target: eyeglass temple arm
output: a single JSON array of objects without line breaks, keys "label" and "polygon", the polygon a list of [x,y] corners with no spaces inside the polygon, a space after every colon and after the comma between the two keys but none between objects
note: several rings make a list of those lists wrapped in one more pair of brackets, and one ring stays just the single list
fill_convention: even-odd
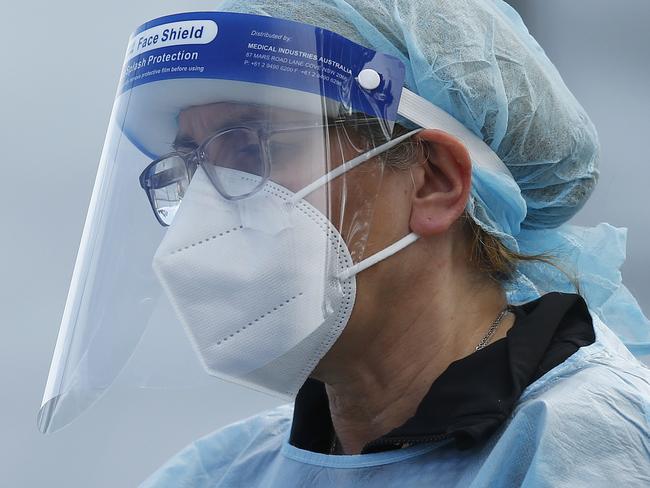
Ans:
[{"label": "eyeglass temple arm", "polygon": [[151,175],[144,179],[148,189],[156,189],[163,188],[186,178],[186,168],[174,167]]},{"label": "eyeglass temple arm", "polygon": [[416,129],[387,142],[343,164],[319,178],[295,194],[292,200],[295,203],[327,183],[348,171],[397,145],[423,130],[424,129]]}]

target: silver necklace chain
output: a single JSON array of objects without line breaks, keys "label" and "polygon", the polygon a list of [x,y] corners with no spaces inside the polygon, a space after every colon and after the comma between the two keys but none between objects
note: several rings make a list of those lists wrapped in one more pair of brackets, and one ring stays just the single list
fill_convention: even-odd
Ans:
[{"label": "silver necklace chain", "polygon": [[[495,318],[487,332],[476,347],[474,351],[478,351],[487,346],[490,340],[503,320],[507,313],[511,311],[512,309],[510,305],[508,305],[500,311],[499,315]],[[335,454],[337,450],[338,444],[338,439],[335,432],[330,447],[330,454]]]},{"label": "silver necklace chain", "polygon": [[486,347],[507,313],[511,311],[511,306],[507,305],[499,314],[492,323],[490,327],[485,335],[476,347],[474,351],[478,351]]}]

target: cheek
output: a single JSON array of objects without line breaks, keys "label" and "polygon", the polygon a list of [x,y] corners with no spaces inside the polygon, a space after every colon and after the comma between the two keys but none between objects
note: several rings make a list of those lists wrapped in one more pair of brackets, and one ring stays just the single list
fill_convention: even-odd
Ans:
[{"label": "cheek", "polygon": [[345,207],[345,197],[339,181],[335,181],[321,187],[305,197],[305,200],[326,216],[340,233],[342,229],[342,217],[344,214],[341,209]]},{"label": "cheek", "polygon": [[270,150],[271,168],[271,172],[270,179],[294,192],[297,192],[318,179],[329,171],[329,167],[325,162],[327,159],[327,154],[322,147],[315,146],[311,147],[296,147],[297,151],[285,150],[281,152]]},{"label": "cheek", "polygon": [[409,173],[404,171],[395,172],[386,171],[376,197],[372,217],[369,223],[369,235],[364,257],[370,256],[384,249],[410,233],[411,198],[413,189]]},{"label": "cheek", "polygon": [[304,198],[327,217],[343,238],[346,243],[354,261],[358,262],[363,256],[363,250],[368,238],[368,233],[375,206],[377,194],[380,184],[380,177],[376,174],[359,174],[353,170],[338,178]]},{"label": "cheek", "polygon": [[373,161],[332,182],[327,189],[327,216],[341,234],[347,244],[354,261],[358,262],[393,243],[408,233],[408,225],[410,210],[409,195],[405,190],[404,178],[388,173],[384,173],[382,163]]},{"label": "cheek", "polygon": [[[384,170],[383,162],[378,158],[363,163],[310,194],[305,199],[327,217],[340,233],[347,244],[354,261],[358,262],[393,243],[409,232],[410,198],[412,184],[409,172]],[[300,181],[299,187],[301,188],[323,174],[340,165],[343,160],[348,161],[359,155],[359,149],[351,147],[338,137],[335,144],[332,136],[327,166],[323,164],[315,174],[311,174],[309,181]]]}]

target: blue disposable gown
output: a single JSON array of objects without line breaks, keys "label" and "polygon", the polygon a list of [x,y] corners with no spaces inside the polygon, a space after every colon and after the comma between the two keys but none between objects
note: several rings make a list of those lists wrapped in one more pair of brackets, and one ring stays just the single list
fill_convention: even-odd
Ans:
[{"label": "blue disposable gown", "polygon": [[595,342],[581,349],[525,389],[510,417],[485,444],[461,452],[448,441],[377,453],[358,455],[328,455],[301,450],[288,443],[292,414],[292,406],[283,406],[229,426],[192,443],[151,476],[142,486],[147,487],[335,487],[509,487],[650,487],[650,371],[633,357],[610,330],[594,316]]}]

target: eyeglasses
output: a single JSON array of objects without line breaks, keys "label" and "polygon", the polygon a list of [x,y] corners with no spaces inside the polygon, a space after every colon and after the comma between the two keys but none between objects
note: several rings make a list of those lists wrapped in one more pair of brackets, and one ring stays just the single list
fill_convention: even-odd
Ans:
[{"label": "eyeglasses", "polygon": [[[313,154],[314,148],[320,144],[321,155],[324,138],[323,131],[333,127],[342,127],[343,121],[336,120],[331,123],[269,129],[268,125],[231,127],[217,132],[210,136],[194,149],[187,152],[175,151],[167,154],[149,164],[140,175],[140,184],[147,195],[154,214],[161,225],[167,226],[171,224],[182,199],[196,170],[201,166],[220,195],[229,200],[238,200],[252,196],[260,190],[269,178],[271,173],[271,162],[276,165],[295,160],[297,155]],[[379,125],[376,120],[367,119],[357,126],[369,128]],[[232,178],[233,170],[246,173],[246,177]]]}]

